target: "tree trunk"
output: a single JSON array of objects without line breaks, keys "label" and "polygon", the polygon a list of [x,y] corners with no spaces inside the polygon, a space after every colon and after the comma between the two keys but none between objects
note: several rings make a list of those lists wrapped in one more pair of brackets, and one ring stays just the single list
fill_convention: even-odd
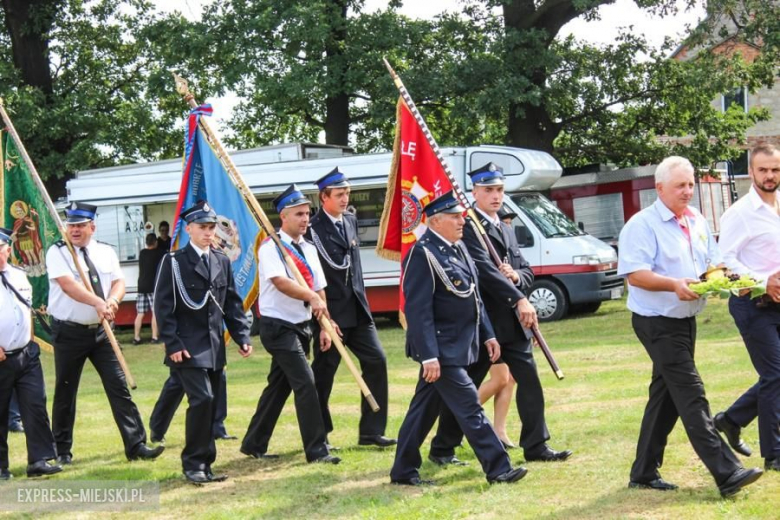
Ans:
[{"label": "tree trunk", "polygon": [[334,144],[347,146],[349,142],[350,116],[350,98],[344,87],[347,67],[343,57],[343,49],[347,34],[347,0],[330,0],[330,18],[332,23],[329,41],[326,45],[327,75],[326,83],[334,86],[329,92],[326,98],[326,110],[324,127],[326,144]]},{"label": "tree trunk", "polygon": [[[586,11],[599,5],[613,3],[615,0],[589,0],[581,3],[581,8],[575,7],[575,0],[547,0],[538,5],[534,0],[512,0],[503,5],[504,26],[507,33],[535,30],[545,32],[539,41],[507,47],[505,57],[507,69],[513,70],[513,63],[522,61],[520,57],[539,53],[542,47],[547,49],[563,26]],[[553,143],[560,131],[560,126],[555,123],[548,113],[543,99],[536,104],[530,102],[510,103],[507,124],[507,145],[540,150],[552,153],[554,149]],[[545,90],[549,71],[543,66],[532,70],[517,71],[531,79],[534,88],[541,92]]]},{"label": "tree trunk", "polygon": [[52,27],[56,13],[61,4],[61,0],[2,0],[2,7],[4,11],[6,28],[11,39],[12,52],[14,64],[21,72],[23,82],[27,85],[38,88],[49,98],[53,92],[53,80],[51,75],[48,34]]}]

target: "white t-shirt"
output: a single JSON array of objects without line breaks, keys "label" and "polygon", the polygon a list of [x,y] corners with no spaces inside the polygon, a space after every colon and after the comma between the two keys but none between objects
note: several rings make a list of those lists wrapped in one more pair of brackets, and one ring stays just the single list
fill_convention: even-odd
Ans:
[{"label": "white t-shirt", "polygon": [[[82,284],[68,247],[55,244],[49,248],[46,257],[48,276],[51,282],[49,291],[48,310],[52,317],[62,321],[70,321],[82,324],[95,324],[100,322],[96,310],[92,306],[77,302],[64,293],[56,279],[63,276],[68,276]],[[104,292],[103,297],[107,298],[113,282],[124,278],[116,253],[112,247],[90,239],[87,249],[90,259],[95,266]],[[85,274],[89,273],[80,248],[76,248],[80,264]]]},{"label": "white t-shirt", "polygon": [[[260,294],[259,299],[259,311],[262,316],[277,318],[296,324],[309,320],[311,316],[311,309],[303,301],[292,298],[282,293],[276,288],[271,279],[279,276],[294,279],[273,240],[268,240],[260,246],[258,253]],[[303,250],[306,261],[312,269],[313,277],[313,290],[318,291],[325,288],[327,284],[324,275],[315,246],[307,242],[301,236],[299,244]],[[292,238],[283,231],[279,231],[281,239],[288,244],[292,243]]]}]

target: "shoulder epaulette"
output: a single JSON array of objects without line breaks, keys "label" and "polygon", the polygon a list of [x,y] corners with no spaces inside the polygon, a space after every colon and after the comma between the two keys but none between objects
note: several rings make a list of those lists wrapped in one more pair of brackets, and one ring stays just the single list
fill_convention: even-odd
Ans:
[{"label": "shoulder epaulette", "polygon": [[172,256],[178,256],[184,253],[184,248],[182,248],[180,249],[174,250],[169,252],[168,254]]},{"label": "shoulder epaulette", "polygon": [[53,244],[56,245],[58,247],[63,248],[61,247],[66,247],[67,243],[62,239],[58,240]]}]

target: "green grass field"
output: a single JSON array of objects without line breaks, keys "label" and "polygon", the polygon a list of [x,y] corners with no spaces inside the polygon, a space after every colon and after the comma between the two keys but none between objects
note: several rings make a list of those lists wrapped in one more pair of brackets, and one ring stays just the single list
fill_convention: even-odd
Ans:
[{"label": "green grass field", "polygon": [[[331,403],[336,425],[329,441],[342,448],[340,466],[310,465],[305,462],[291,398],[277,428],[269,451],[283,455],[277,461],[256,461],[239,453],[240,441],[219,441],[215,471],[229,473],[229,481],[200,488],[186,483],[181,475],[180,456],[184,434],[184,402],[167,435],[167,451],[154,462],[128,462],[96,373],[88,364],[82,379],[75,432],[74,464],[49,480],[159,480],[161,493],[159,511],[114,513],[117,517],[204,518],[558,518],[562,519],[663,518],[685,519],[780,518],[780,474],[771,473],[733,499],[722,500],[708,472],[693,451],[679,422],[671,437],[661,475],[680,486],[678,491],[665,493],[626,489],[649,380],[651,363],[632,331],[624,302],[609,302],[595,314],[543,325],[542,329],[567,378],[556,381],[540,352],[536,356],[546,393],[547,417],[554,448],[575,450],[569,462],[554,464],[528,463],[529,475],[517,484],[489,486],[469,446],[457,452],[470,466],[441,469],[426,461],[421,469],[422,477],[436,479],[437,486],[417,490],[388,484],[394,451],[357,447],[358,390],[345,367],[339,371]],[[722,410],[757,379],[724,301],[714,299],[699,319],[698,363],[713,411]],[[226,425],[229,432],[242,438],[266,380],[270,359],[254,337],[255,356],[243,361],[231,347],[228,376],[229,413]],[[404,356],[402,329],[380,322],[380,335],[388,355],[391,380],[388,435],[396,436],[414,388],[418,367]],[[162,346],[146,345],[123,349],[139,387],[132,394],[146,422],[168,371],[162,364]],[[24,481],[26,457],[23,435],[10,434],[11,468],[17,483]],[[754,422],[743,434],[756,453],[744,464],[764,467],[758,452],[757,426]],[[50,407],[54,380],[53,356],[46,354],[43,359]],[[519,420],[513,408],[508,431],[519,437]],[[514,463],[522,462],[522,450],[509,452]],[[120,340],[130,346],[131,334],[119,333]],[[87,518],[89,513],[67,513]],[[492,403],[487,404],[488,415],[492,415]]]}]

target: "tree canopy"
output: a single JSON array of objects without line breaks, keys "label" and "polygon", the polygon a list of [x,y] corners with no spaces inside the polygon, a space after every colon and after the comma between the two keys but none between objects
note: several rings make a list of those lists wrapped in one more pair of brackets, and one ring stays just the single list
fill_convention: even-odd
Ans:
[{"label": "tree canopy", "polygon": [[[578,16],[592,21],[610,0],[463,0],[459,12],[443,14],[432,20],[413,19],[399,13],[400,0],[392,1],[383,9],[367,13],[362,0],[224,0],[207,3],[200,20],[191,21],[179,14],[160,14],[148,0],[2,0],[4,31],[0,31],[0,85],[8,108],[34,160],[55,194],[61,194],[64,180],[80,169],[179,156],[182,149],[181,127],[187,108],[174,90],[170,70],[186,75],[199,100],[232,92],[241,100],[226,126],[228,144],[238,148],[302,140],[351,145],[363,153],[391,147],[397,92],[380,60],[385,55],[400,74],[441,145],[499,143],[548,151],[566,166],[605,161],[622,165],[650,163],[669,153],[679,153],[702,165],[735,156],[749,126],[767,117],[766,111],[719,110],[712,101],[739,86],[752,91],[772,85],[777,76],[780,33],[778,2],[761,0],[710,0],[707,19],[692,31],[685,45],[697,51],[695,59],[676,61],[669,56],[679,42],[667,41],[660,49],[652,48],[642,35],[627,27],[611,45],[599,46],[560,36],[561,27]],[[735,38],[762,51],[753,62],[736,53],[710,52],[727,38]],[[675,16],[677,0],[635,0],[640,7],[667,16]],[[686,142],[665,137],[689,136]]]}]

